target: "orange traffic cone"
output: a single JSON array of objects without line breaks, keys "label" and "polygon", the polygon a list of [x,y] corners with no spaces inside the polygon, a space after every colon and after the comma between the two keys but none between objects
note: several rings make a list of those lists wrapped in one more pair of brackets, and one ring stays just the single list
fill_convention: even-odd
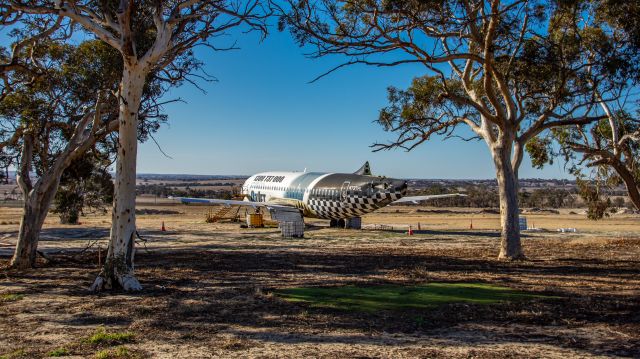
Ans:
[{"label": "orange traffic cone", "polygon": [[470,224],[470,229],[473,229],[473,225],[472,218]]},{"label": "orange traffic cone", "polygon": [[161,230],[163,232],[167,231],[166,230],[164,221],[162,221],[162,225]]}]

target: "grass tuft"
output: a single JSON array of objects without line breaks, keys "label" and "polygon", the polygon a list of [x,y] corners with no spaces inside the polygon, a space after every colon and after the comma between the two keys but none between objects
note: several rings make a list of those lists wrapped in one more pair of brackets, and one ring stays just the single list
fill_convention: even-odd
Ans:
[{"label": "grass tuft", "polygon": [[95,355],[96,359],[135,359],[140,358],[140,356],[128,350],[126,347],[121,346],[114,349],[107,349],[99,351]]},{"label": "grass tuft", "polygon": [[0,294],[0,302],[11,302],[20,300],[24,298],[25,296],[22,294],[14,294],[8,293],[6,294]]},{"label": "grass tuft", "polygon": [[123,344],[132,342],[134,339],[134,334],[130,332],[121,332],[107,333],[104,327],[99,327],[93,335],[86,339],[87,343],[95,345],[106,345],[111,346]]},{"label": "grass tuft", "polygon": [[346,310],[355,310],[369,312],[384,310],[423,309],[432,308],[449,303],[491,304],[505,301],[538,298],[550,298],[550,297],[483,283],[429,283],[424,285],[408,286],[395,285],[373,286],[312,287],[291,288],[275,291],[275,294],[286,301],[306,303],[312,306]]},{"label": "grass tuft", "polygon": [[60,357],[72,355],[68,348],[61,347],[53,350],[48,353],[48,356],[51,357]]},{"label": "grass tuft", "polygon": [[12,352],[6,354],[0,355],[0,359],[11,359],[24,358],[28,357],[27,352],[23,349],[19,349]]}]

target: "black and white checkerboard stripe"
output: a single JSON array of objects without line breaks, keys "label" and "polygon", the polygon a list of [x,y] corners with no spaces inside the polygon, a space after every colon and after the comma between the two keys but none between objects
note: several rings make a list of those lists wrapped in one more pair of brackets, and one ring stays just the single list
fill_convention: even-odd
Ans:
[{"label": "black and white checkerboard stripe", "polygon": [[376,193],[371,197],[366,197],[362,195],[350,195],[343,201],[339,200],[325,199],[310,197],[308,201],[308,206],[314,213],[316,217],[326,219],[337,219],[358,217],[371,212],[392,202],[401,198],[403,194],[393,191],[388,191],[380,193]]}]

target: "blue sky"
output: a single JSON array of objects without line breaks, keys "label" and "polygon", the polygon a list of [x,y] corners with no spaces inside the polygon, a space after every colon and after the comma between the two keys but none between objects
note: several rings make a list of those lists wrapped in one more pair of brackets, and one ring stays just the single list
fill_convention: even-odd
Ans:
[{"label": "blue sky", "polygon": [[[155,136],[163,149],[172,159],[164,157],[152,141],[139,147],[138,171],[145,173],[250,174],[262,171],[274,170],[355,171],[368,159],[375,174],[408,178],[493,178],[495,174],[488,150],[482,141],[466,142],[455,139],[444,141],[436,137],[409,153],[400,150],[372,153],[369,147],[373,142],[390,140],[393,136],[374,123],[379,110],[386,105],[386,88],[390,85],[406,88],[414,77],[425,73],[420,65],[407,65],[390,68],[355,66],[344,68],[314,83],[307,82],[341,62],[339,57],[316,59],[308,59],[286,32],[281,33],[274,30],[267,39],[260,43],[258,36],[251,34],[237,37],[240,50],[229,52],[197,51],[208,73],[217,77],[218,82],[199,84],[208,92],[204,94],[191,85],[186,85],[171,92],[170,96],[183,98],[187,103],[172,104],[164,108],[170,117],[168,126],[163,127]],[[543,170],[532,169],[528,157],[522,165],[521,177],[559,178],[568,176],[560,165],[549,166]]]},{"label": "blue sky", "polygon": [[[219,80],[211,83],[199,81],[199,86],[206,90],[206,94],[189,84],[171,91],[167,99],[181,97],[187,103],[174,103],[164,107],[170,121],[154,136],[162,148],[171,158],[164,157],[152,140],[139,146],[138,173],[235,174],[248,175],[267,170],[298,170],[348,172],[356,170],[368,159],[375,174],[405,178],[494,178],[496,173],[484,141],[465,142],[455,139],[444,141],[436,137],[409,153],[399,150],[373,153],[369,147],[372,143],[390,140],[394,135],[383,131],[374,121],[380,109],[387,104],[386,89],[390,85],[406,88],[414,77],[426,73],[420,65],[407,65],[383,68],[362,66],[345,67],[312,84],[307,82],[345,60],[339,57],[311,59],[304,56],[305,49],[298,48],[287,32],[280,33],[273,27],[272,32],[262,43],[257,34],[233,34],[224,40],[226,44],[237,39],[240,50],[221,52],[200,48],[196,54],[205,64],[205,71]],[[520,171],[521,178],[568,178],[560,163],[541,170],[532,169],[527,157]],[[5,28],[0,44],[8,45]]]}]

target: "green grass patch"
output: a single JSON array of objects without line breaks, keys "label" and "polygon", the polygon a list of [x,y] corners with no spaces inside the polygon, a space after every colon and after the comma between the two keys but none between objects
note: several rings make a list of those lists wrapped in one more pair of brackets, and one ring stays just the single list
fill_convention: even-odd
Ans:
[{"label": "green grass patch", "polygon": [[0,359],[9,359],[24,358],[28,357],[27,352],[23,349],[19,349],[12,352],[6,354],[0,355]]},{"label": "green grass patch", "polygon": [[387,310],[420,309],[432,308],[442,304],[455,303],[491,304],[504,301],[551,297],[520,291],[504,287],[481,283],[429,283],[423,285],[407,286],[395,285],[373,286],[314,287],[289,288],[275,291],[275,294],[286,301],[307,303],[312,306],[348,310],[370,311]]},{"label": "green grass patch", "polygon": [[62,357],[71,355],[71,353],[69,349],[62,347],[63,348],[58,348],[51,351],[48,354],[49,357]]},{"label": "green grass patch", "polygon": [[120,346],[114,349],[108,349],[102,350],[96,353],[95,356],[96,359],[132,359],[141,358],[141,356],[135,353],[130,351],[125,347]]},{"label": "green grass patch", "polygon": [[7,293],[5,294],[0,294],[0,302],[11,302],[20,300],[24,298],[25,296],[22,294],[17,294]]},{"label": "green grass patch", "polygon": [[99,327],[93,335],[86,339],[85,342],[90,344],[97,345],[106,345],[110,346],[119,345],[132,342],[134,339],[134,334],[130,332],[116,332],[110,333],[106,332],[105,328]]}]

